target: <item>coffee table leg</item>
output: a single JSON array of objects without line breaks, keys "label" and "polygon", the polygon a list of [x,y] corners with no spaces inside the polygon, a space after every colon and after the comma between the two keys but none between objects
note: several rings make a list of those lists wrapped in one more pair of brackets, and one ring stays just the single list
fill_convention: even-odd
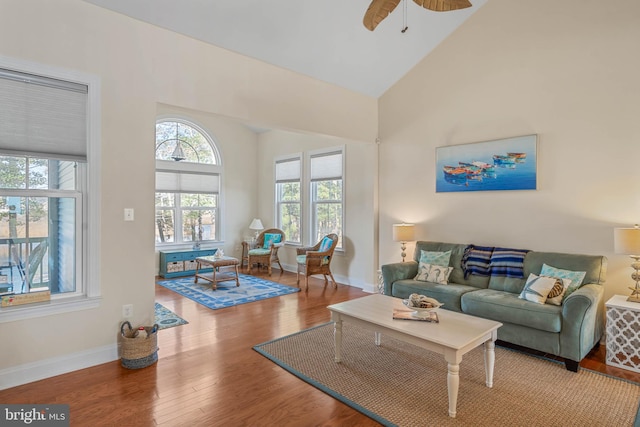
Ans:
[{"label": "coffee table leg", "polygon": [[448,389],[449,411],[449,417],[455,418],[456,415],[457,399],[459,387],[459,364],[454,364],[448,363],[448,372],[447,381]]},{"label": "coffee table leg", "polygon": [[341,362],[341,357],[342,335],[342,321],[339,317],[334,323],[334,342],[335,354],[334,358],[335,362]]},{"label": "coffee table leg", "polygon": [[380,346],[381,344],[381,333],[379,332],[374,332],[374,341],[376,346]]},{"label": "coffee table leg", "polygon": [[194,279],[194,283],[197,283],[198,279],[198,271],[200,267],[200,262],[196,261],[196,269]]},{"label": "coffee table leg", "polygon": [[494,348],[495,348],[495,344],[493,340],[489,340],[484,343],[484,359],[486,379],[486,386],[491,388],[493,384],[493,377],[495,357],[495,353]]}]

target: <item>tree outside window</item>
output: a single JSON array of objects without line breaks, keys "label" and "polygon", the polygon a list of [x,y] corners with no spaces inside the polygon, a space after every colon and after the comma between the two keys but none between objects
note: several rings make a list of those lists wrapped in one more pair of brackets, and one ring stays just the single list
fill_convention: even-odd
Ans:
[{"label": "tree outside window", "polygon": [[214,143],[204,130],[192,123],[180,120],[167,120],[156,123],[156,212],[155,225],[156,245],[188,243],[219,240],[219,200],[221,167],[218,153]]},{"label": "tree outside window", "polygon": [[312,206],[312,240],[319,241],[323,236],[333,233],[338,235],[337,249],[343,249],[343,233],[344,229],[343,218],[344,203],[343,184],[343,149],[311,153],[310,159],[311,202]]},{"label": "tree outside window", "polygon": [[284,232],[287,237],[287,241],[293,243],[301,243],[301,232],[302,228],[301,219],[301,160],[299,155],[295,157],[281,160],[277,160],[275,165],[276,175],[276,211],[277,226]]}]

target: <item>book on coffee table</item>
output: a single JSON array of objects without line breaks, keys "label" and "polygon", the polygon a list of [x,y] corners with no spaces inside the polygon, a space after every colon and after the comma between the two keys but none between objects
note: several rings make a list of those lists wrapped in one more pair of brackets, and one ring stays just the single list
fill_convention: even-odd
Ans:
[{"label": "book on coffee table", "polygon": [[394,309],[393,312],[393,319],[404,320],[410,320],[423,321],[435,323],[439,323],[439,319],[436,311],[430,311],[422,313],[419,315],[415,315],[413,311]]}]

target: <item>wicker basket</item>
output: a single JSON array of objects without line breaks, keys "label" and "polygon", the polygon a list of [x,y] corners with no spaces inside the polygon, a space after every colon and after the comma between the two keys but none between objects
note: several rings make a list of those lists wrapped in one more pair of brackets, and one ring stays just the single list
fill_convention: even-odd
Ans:
[{"label": "wicker basket", "polygon": [[132,328],[130,322],[126,321],[121,324],[121,365],[126,368],[131,369],[140,369],[151,365],[157,362],[158,358],[157,351],[157,332],[160,327],[156,324],[151,327],[145,327],[147,334],[146,338],[137,337],[138,331]]}]

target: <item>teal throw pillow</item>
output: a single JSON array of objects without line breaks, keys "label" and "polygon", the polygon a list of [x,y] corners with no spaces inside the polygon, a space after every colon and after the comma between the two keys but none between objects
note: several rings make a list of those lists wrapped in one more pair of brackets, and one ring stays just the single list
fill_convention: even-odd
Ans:
[{"label": "teal throw pillow", "polygon": [[322,240],[318,250],[320,252],[324,252],[330,249],[333,243],[333,240],[330,238],[326,236],[322,239]]},{"label": "teal throw pillow", "polygon": [[448,267],[451,255],[451,250],[444,252],[437,252],[421,250],[421,255],[419,261],[420,263],[439,266]]},{"label": "teal throw pillow", "polygon": [[570,294],[576,290],[581,286],[586,275],[586,271],[574,271],[561,269],[545,264],[543,264],[540,274],[541,276],[545,276],[563,279],[567,279],[571,280],[571,284],[568,287],[564,295],[563,300],[567,298]]},{"label": "teal throw pillow", "polygon": [[269,233],[265,233],[264,239],[264,243],[263,247],[264,249],[268,249],[270,248],[272,244],[276,244],[281,242],[282,236],[281,234]]}]

